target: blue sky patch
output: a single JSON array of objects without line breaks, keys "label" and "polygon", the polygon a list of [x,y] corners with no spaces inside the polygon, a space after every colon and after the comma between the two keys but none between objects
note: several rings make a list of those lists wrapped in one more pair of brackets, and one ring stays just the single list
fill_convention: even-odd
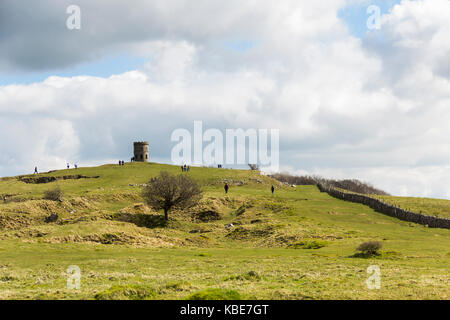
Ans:
[{"label": "blue sky patch", "polygon": [[338,16],[341,20],[345,21],[349,28],[351,34],[359,38],[363,39],[368,31],[369,31],[367,27],[367,21],[371,15],[367,13],[367,8],[371,5],[375,5],[379,7],[382,15],[388,13],[395,5],[400,3],[400,0],[367,0],[362,3],[351,5],[346,7],[342,9],[338,12]]},{"label": "blue sky patch", "polygon": [[21,84],[27,84],[41,82],[51,76],[69,77],[80,76],[85,76],[108,77],[115,74],[121,74],[128,71],[137,69],[143,66],[146,60],[144,58],[127,54],[119,54],[121,55],[107,56],[94,61],[80,64],[71,68],[58,70],[35,72],[27,72],[5,73],[0,75],[0,85]]}]

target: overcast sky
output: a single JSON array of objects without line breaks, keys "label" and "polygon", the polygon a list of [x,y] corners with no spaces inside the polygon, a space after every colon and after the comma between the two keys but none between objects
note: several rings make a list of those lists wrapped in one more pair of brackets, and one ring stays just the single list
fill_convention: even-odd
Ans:
[{"label": "overcast sky", "polygon": [[[301,174],[317,174],[332,178],[356,178],[367,181],[393,194],[450,198],[450,0],[401,1],[377,0],[336,0],[316,1],[284,0],[155,0],[147,1],[91,0],[51,1],[0,0],[0,176],[31,173],[36,165],[41,170],[63,168],[66,162],[91,165],[131,158],[133,140],[149,140],[152,161],[170,162],[171,134],[177,128],[193,129],[193,120],[202,120],[205,128],[275,128],[280,129],[280,170]],[[81,8],[81,30],[68,30],[66,8],[74,3]],[[379,30],[369,30],[366,23],[370,16],[366,10],[372,4],[381,8],[381,24]]]}]

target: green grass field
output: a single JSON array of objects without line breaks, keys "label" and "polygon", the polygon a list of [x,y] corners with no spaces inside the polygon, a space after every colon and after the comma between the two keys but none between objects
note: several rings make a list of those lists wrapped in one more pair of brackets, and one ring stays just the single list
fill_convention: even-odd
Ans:
[{"label": "green grass field", "polygon": [[[57,177],[79,175],[98,178],[69,179],[40,184],[26,183],[14,177],[0,179],[0,195],[8,200],[0,202],[0,299],[185,299],[195,297],[258,299],[450,299],[450,230],[429,228],[388,217],[362,205],[342,201],[319,192],[315,186],[289,187],[253,171],[206,168],[192,168],[188,174],[200,182],[205,193],[201,205],[190,210],[172,212],[167,226],[160,220],[161,214],[147,207],[140,195],[143,184],[162,170],[180,174],[180,167],[158,164],[131,163],[124,166],[111,165],[58,171],[39,175]],[[402,205],[415,211],[446,213],[448,204],[441,200],[401,198]],[[383,243],[382,255],[370,258],[352,258],[358,244],[370,240],[377,240]],[[381,289],[369,290],[365,282],[370,275],[366,271],[370,265],[379,265],[381,274]],[[67,267],[74,264],[81,269],[81,289],[69,289]],[[64,192],[63,202],[43,200],[43,193],[58,184]],[[201,221],[193,218],[200,211],[217,212],[220,220]],[[45,219],[53,212],[60,216],[56,222],[45,223]],[[228,196],[222,191],[225,180],[231,187]],[[224,295],[213,294],[206,289],[221,289]],[[270,195],[271,184],[276,187],[275,196]],[[235,227],[228,230],[225,226],[232,222]]]},{"label": "green grass field", "polygon": [[383,196],[375,196],[378,198],[388,203],[390,203],[404,209],[407,209],[414,212],[421,213],[427,215],[446,218],[450,218],[450,200],[440,199],[421,198],[405,197]]}]

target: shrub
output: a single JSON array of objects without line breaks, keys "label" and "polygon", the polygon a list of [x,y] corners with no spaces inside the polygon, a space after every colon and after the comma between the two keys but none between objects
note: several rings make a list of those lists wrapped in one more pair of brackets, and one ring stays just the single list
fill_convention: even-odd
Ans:
[{"label": "shrub", "polygon": [[241,300],[241,296],[238,292],[234,290],[224,289],[210,288],[212,289],[207,289],[199,291],[187,297],[187,300]]},{"label": "shrub", "polygon": [[367,241],[369,242],[365,242],[359,245],[356,250],[361,252],[363,254],[368,256],[379,255],[379,251],[382,247],[382,245],[380,242],[376,241]]},{"label": "shrub", "polygon": [[292,185],[316,185],[320,183],[336,188],[344,189],[352,192],[364,194],[385,195],[390,195],[382,190],[378,189],[371,185],[371,184],[354,179],[350,179],[338,180],[327,179],[317,176],[295,176],[285,173],[280,173],[272,175],[269,176],[278,180],[278,181]]},{"label": "shrub", "polygon": [[48,200],[57,201],[62,201],[63,193],[63,192],[59,186],[58,186],[53,189],[48,190],[44,192],[44,199]]}]

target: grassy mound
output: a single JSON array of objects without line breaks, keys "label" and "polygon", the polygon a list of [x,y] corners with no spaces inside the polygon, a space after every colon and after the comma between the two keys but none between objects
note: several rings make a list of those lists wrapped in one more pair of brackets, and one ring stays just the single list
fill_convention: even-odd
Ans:
[{"label": "grassy mound", "polygon": [[[168,222],[164,222],[162,214],[146,206],[141,196],[142,187],[162,170],[177,174],[181,173],[179,167],[152,163],[132,163],[124,166],[112,165],[56,171],[32,177],[50,177],[47,183],[27,183],[16,177],[0,178],[0,234],[0,299],[91,299],[97,294],[100,299],[184,299],[190,295],[198,299],[226,299],[241,296],[257,299],[412,299],[449,299],[450,230],[433,229],[399,220],[376,212],[366,206],[339,200],[321,192],[313,185],[293,188],[254,171],[192,167],[188,174],[200,183],[205,195],[197,208],[170,212]],[[361,259],[349,259],[359,245],[374,238],[382,243],[383,249],[379,255]],[[381,290],[369,291],[365,285],[367,264],[380,264],[383,279]],[[70,265],[78,265],[82,271],[81,290],[68,290],[66,268]],[[43,200],[45,192],[58,186],[63,193],[62,201]],[[227,195],[223,191],[224,180],[231,186]],[[99,178],[64,179],[64,176],[78,176]],[[440,206],[441,202],[428,199],[429,203]],[[276,191],[273,196],[269,188],[276,185]],[[148,283],[156,284],[154,288],[146,287]]]},{"label": "grassy mound", "polygon": [[224,280],[227,281],[232,280],[245,281],[243,280],[252,281],[260,280],[261,278],[261,277],[257,272],[253,271],[249,271],[249,272],[237,275],[230,276],[225,278]]},{"label": "grassy mound", "polygon": [[327,244],[327,242],[326,241],[314,240],[304,240],[306,241],[301,241],[293,243],[288,246],[288,248],[295,249],[319,249],[326,246]]},{"label": "grassy mound", "polygon": [[237,291],[233,290],[221,289],[213,288],[215,289],[208,289],[202,290],[188,296],[186,300],[241,300],[241,296],[240,295]]},{"label": "grassy mound", "polygon": [[96,300],[146,300],[157,297],[157,291],[150,287],[139,285],[132,285],[124,286],[116,285],[102,292],[96,294],[95,297]]}]

